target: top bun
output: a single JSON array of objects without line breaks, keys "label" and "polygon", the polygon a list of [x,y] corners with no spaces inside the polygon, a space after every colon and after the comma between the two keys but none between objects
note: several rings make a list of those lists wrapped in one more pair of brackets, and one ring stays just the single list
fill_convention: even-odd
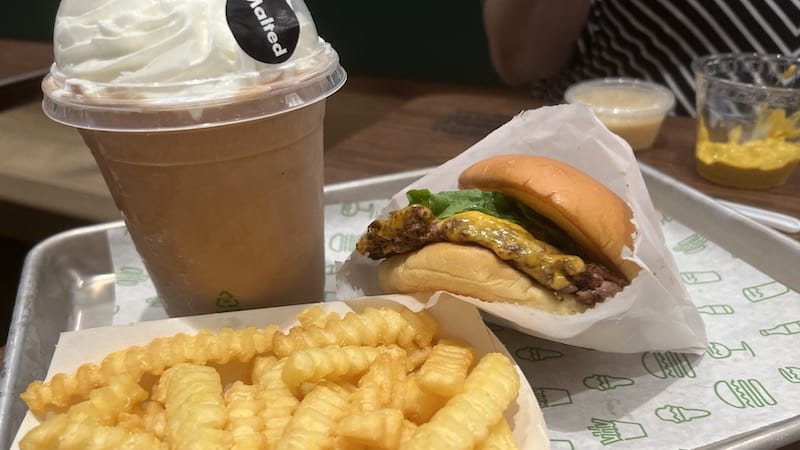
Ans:
[{"label": "top bun", "polygon": [[633,235],[636,230],[632,220],[632,210],[622,199],[605,186],[587,174],[565,163],[549,158],[530,155],[511,154],[492,157],[478,162],[463,171],[459,178],[459,188],[474,188],[498,192],[518,200],[556,224],[592,259],[611,269],[615,269],[631,281],[640,270],[638,265],[622,258],[623,247],[633,249]]}]

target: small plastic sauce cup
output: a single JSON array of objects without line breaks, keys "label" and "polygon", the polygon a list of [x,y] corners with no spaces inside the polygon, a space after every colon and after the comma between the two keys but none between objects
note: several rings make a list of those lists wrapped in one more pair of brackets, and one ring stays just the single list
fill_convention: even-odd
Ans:
[{"label": "small plastic sauce cup", "polygon": [[606,78],[584,81],[571,86],[565,93],[565,100],[571,104],[580,103],[590,105],[597,116],[609,130],[626,140],[634,151],[651,148],[657,137],[665,116],[674,107],[675,99],[671,91],[659,84],[628,78]]}]

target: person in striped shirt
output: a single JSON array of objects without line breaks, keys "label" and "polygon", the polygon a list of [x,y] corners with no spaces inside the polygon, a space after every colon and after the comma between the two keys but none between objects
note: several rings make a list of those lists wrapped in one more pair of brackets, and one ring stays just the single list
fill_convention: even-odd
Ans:
[{"label": "person in striped shirt", "polygon": [[492,62],[499,76],[510,85],[533,84],[534,95],[550,101],[561,101],[565,90],[569,85],[584,79],[622,76],[646,79],[668,86],[676,96],[675,114],[695,116],[694,83],[691,62],[697,57],[714,53],[739,52],[777,53],[797,57],[800,53],[800,0],[483,0],[483,16]]}]

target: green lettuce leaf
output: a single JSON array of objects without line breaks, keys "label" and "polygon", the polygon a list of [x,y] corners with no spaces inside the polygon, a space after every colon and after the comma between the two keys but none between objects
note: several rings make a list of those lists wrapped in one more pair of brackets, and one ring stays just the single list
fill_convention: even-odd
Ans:
[{"label": "green lettuce leaf", "polygon": [[511,202],[515,201],[499,193],[473,189],[454,191],[446,191],[434,194],[426,189],[408,191],[407,196],[410,204],[420,204],[429,208],[437,218],[446,218],[456,214],[468,211],[477,211],[517,223],[523,216]]}]

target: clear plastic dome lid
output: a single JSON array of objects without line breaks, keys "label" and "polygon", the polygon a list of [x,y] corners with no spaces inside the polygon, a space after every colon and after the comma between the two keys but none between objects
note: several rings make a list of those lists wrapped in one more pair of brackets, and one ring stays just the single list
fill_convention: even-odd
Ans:
[{"label": "clear plastic dome lid", "polygon": [[343,85],[346,75],[333,48],[318,36],[313,20],[303,1],[290,0],[62,0],[54,28],[54,63],[42,86],[45,96],[42,108],[51,119],[74,127],[123,131],[164,130],[220,125],[269,116],[301,107],[326,97]]}]

